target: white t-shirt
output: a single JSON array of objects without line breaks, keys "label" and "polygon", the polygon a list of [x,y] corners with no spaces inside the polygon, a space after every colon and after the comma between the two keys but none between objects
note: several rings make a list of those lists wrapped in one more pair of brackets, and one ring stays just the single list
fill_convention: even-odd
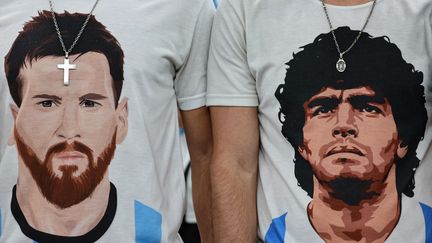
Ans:
[{"label": "white t-shirt", "polygon": [[[345,72],[340,73],[335,69],[339,56],[321,2],[316,0],[224,0],[220,3],[213,25],[208,67],[207,106],[240,106],[257,107],[260,133],[259,172],[257,195],[259,230],[259,239],[268,242],[323,242],[322,238],[316,233],[308,218],[307,207],[312,202],[318,202],[325,186],[330,194],[322,198],[330,199],[329,206],[342,205],[361,208],[372,198],[385,198],[380,190],[370,189],[375,185],[385,185],[390,195],[401,195],[401,200],[396,199],[385,205],[390,212],[396,212],[400,200],[402,213],[387,241],[392,242],[407,242],[399,235],[410,236],[410,242],[432,242],[431,228],[432,184],[432,153],[429,149],[432,138],[431,121],[432,87],[432,2],[428,0],[378,0],[365,31],[351,50],[343,56],[347,66]],[[355,6],[342,6],[326,5],[341,51],[345,51],[353,41],[363,26],[372,7],[372,2]],[[413,169],[416,169],[414,195],[400,193],[410,184]],[[325,224],[345,220],[340,216],[331,214],[317,219]],[[384,221],[389,221],[390,213],[379,216]],[[358,237],[365,238],[369,235],[359,233]],[[364,216],[357,219],[362,222]]]},{"label": "white t-shirt", "polygon": [[190,155],[188,149],[186,138],[185,134],[184,129],[180,128],[180,137],[181,151],[183,159],[183,163],[186,186],[186,206],[185,217],[184,221],[187,223],[191,224],[195,224],[197,223],[194,209],[192,191],[192,171],[191,166]]},{"label": "white t-shirt", "polygon": [[[185,206],[185,188],[177,113],[177,104],[183,111],[205,106],[206,76],[206,65],[210,33],[214,9],[212,0],[99,1],[93,15],[105,27],[117,41],[124,55],[124,81],[118,106],[113,108],[111,86],[95,85],[93,90],[87,90],[99,76],[98,71],[110,72],[106,57],[102,53],[90,52],[78,57],[72,52],[80,48],[91,23],[86,28],[69,57],[70,63],[76,65],[76,70],[70,70],[70,86],[63,86],[63,70],[55,69],[55,64],[63,64],[62,52],[55,57],[36,57],[22,68],[28,71],[23,79],[48,83],[22,91],[23,101],[19,109],[12,100],[4,67],[5,57],[24,25],[43,10],[50,10],[48,1],[1,0],[0,9],[0,130],[0,242],[94,242],[163,242],[183,242],[177,233],[183,218]],[[110,162],[101,183],[96,182],[96,188],[81,200],[75,201],[67,199],[70,191],[58,189],[53,192],[41,193],[40,186],[25,188],[39,175],[34,175],[27,164],[17,152],[16,139],[13,132],[15,124],[23,142],[36,152],[26,155],[43,160],[49,146],[67,139],[65,151],[53,153],[45,167],[57,178],[69,177],[82,179],[82,168],[89,168],[92,156],[106,156],[106,152],[97,154],[97,144],[111,142],[103,139],[113,135],[115,126],[116,137],[112,137],[112,144],[117,144],[114,157]],[[52,2],[57,13],[82,13],[86,17],[95,1],[55,1]],[[89,147],[90,155],[68,145],[74,140],[80,141]],[[78,229],[78,225],[102,212],[103,218]],[[87,208],[79,205],[96,198],[101,198],[100,203]],[[101,110],[110,110],[109,119],[97,117]],[[42,37],[57,33],[51,18],[52,32],[47,28]],[[37,212],[57,212],[56,220],[48,214],[42,215]],[[31,117],[22,110],[29,108],[36,112]],[[53,199],[59,191],[63,191],[64,198]],[[58,16],[60,32],[66,28]],[[101,80],[112,82],[110,75],[104,75]],[[51,80],[47,72],[57,79],[61,86]],[[25,103],[26,98],[34,101],[32,106]],[[17,111],[17,120],[12,117],[13,110]],[[83,72],[93,76],[78,76]],[[49,238],[53,235],[69,237]],[[77,218],[77,207],[82,210]],[[74,29],[82,27],[81,21]],[[30,94],[37,89],[40,94]],[[42,69],[46,76],[38,74]],[[71,228],[60,232],[59,228]],[[108,123],[97,123],[102,119]],[[65,40],[67,49],[70,43]],[[53,62],[51,66],[43,64]],[[106,91],[108,95],[99,92]]]}]

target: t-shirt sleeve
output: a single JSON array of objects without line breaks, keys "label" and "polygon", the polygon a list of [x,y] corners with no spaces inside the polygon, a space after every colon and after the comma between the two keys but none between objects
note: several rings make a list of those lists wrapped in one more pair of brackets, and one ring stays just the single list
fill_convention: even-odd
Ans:
[{"label": "t-shirt sleeve", "polygon": [[191,110],[205,106],[205,100],[207,81],[207,68],[208,52],[210,40],[211,28],[215,10],[212,0],[203,0],[204,2],[198,15],[195,27],[191,44],[191,48],[184,64],[177,74],[175,82],[175,90],[176,92],[178,105],[181,110]]},{"label": "t-shirt sleeve", "polygon": [[211,43],[209,54],[208,71],[207,106],[258,106],[258,98],[255,79],[252,75],[249,68],[247,57],[247,50],[246,45],[244,11],[241,5],[242,1],[236,0],[222,0],[218,8],[213,24]]}]

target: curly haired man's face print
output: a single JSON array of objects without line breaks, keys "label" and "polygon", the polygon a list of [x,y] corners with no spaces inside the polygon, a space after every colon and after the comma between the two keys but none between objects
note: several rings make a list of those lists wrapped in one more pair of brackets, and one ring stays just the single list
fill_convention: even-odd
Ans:
[{"label": "curly haired man's face print", "polygon": [[357,186],[362,198],[357,199],[362,200],[374,196],[374,188],[383,186],[382,183],[395,163],[396,157],[402,158],[407,153],[407,147],[402,147],[399,139],[396,125],[393,115],[391,106],[385,98],[377,96],[370,87],[360,87],[349,89],[342,89],[324,88],[318,93],[313,96],[304,104],[305,116],[305,123],[303,127],[303,145],[298,149],[303,158],[309,162],[317,180],[336,194],[345,194],[350,192],[338,192],[338,184],[344,184],[349,183]]}]

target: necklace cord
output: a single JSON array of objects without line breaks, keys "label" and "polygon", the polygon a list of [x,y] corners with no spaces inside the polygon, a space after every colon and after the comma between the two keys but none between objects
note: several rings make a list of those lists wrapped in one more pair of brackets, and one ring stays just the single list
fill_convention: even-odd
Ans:
[{"label": "necklace cord", "polygon": [[364,31],[367,25],[368,24],[373,12],[376,5],[376,0],[373,0],[372,8],[371,9],[364,24],[362,28],[358,34],[353,42],[345,51],[341,52],[339,45],[337,41],[336,35],[335,35],[333,26],[330,19],[327,8],[324,1],[326,0],[321,0],[322,5],[328,22],[334,41],[338,52],[340,56],[340,58],[342,58],[344,54],[348,53],[354,46],[357,42]]},{"label": "necklace cord", "polygon": [[67,49],[64,43],[63,39],[61,35],[61,31],[60,31],[53,7],[53,5],[52,0],[49,0],[49,2],[51,13],[56,31],[58,37],[63,50],[65,54],[65,58],[68,58],[69,53],[70,53],[75,46],[82,34],[89,20],[99,1],[100,0],[96,0],[90,12],[87,16],[80,30],[69,49]]}]

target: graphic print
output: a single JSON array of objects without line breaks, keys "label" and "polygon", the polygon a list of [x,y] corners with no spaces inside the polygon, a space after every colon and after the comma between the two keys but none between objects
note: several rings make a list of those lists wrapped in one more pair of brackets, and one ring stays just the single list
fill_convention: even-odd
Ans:
[{"label": "graphic print", "polygon": [[[5,58],[5,69],[10,92],[15,104],[11,104],[11,109],[14,120],[14,130],[8,145],[15,145],[18,153],[19,161],[18,183],[13,189],[11,204],[11,210],[23,233],[28,237],[38,242],[95,242],[108,230],[114,218],[117,207],[117,195],[115,186],[109,180],[109,166],[114,156],[116,145],[122,143],[128,132],[128,106],[126,97],[120,100],[123,81],[124,54],[118,42],[105,27],[92,16],[84,32],[69,56],[70,62],[76,65],[76,70],[70,70],[70,86],[63,85],[63,71],[56,66],[64,62],[64,54],[54,29],[51,12],[43,11],[26,23]],[[88,14],[66,13],[56,15],[66,47],[70,46]]]},{"label": "graphic print", "polygon": [[[415,151],[424,135],[427,118],[423,83],[423,73],[415,70],[414,66],[404,60],[398,47],[386,37],[374,37],[364,32],[356,45],[344,58],[347,64],[346,72],[341,73],[336,70],[335,64],[339,57],[331,33],[318,35],[314,42],[303,47],[288,63],[284,83],[277,88],[275,95],[280,104],[279,120],[282,124],[282,134],[295,149],[295,174],[299,185],[312,199],[307,208],[308,218],[313,228],[320,237],[327,242],[343,242],[348,241],[383,242],[390,234],[397,224],[401,213],[401,193],[413,198],[415,169],[420,165]],[[346,27],[341,27],[334,31],[342,50],[346,50],[359,33]],[[281,242],[283,235],[275,236],[273,232],[280,232],[280,222],[284,222],[277,218],[270,227],[265,239],[280,239],[267,242]]]}]

